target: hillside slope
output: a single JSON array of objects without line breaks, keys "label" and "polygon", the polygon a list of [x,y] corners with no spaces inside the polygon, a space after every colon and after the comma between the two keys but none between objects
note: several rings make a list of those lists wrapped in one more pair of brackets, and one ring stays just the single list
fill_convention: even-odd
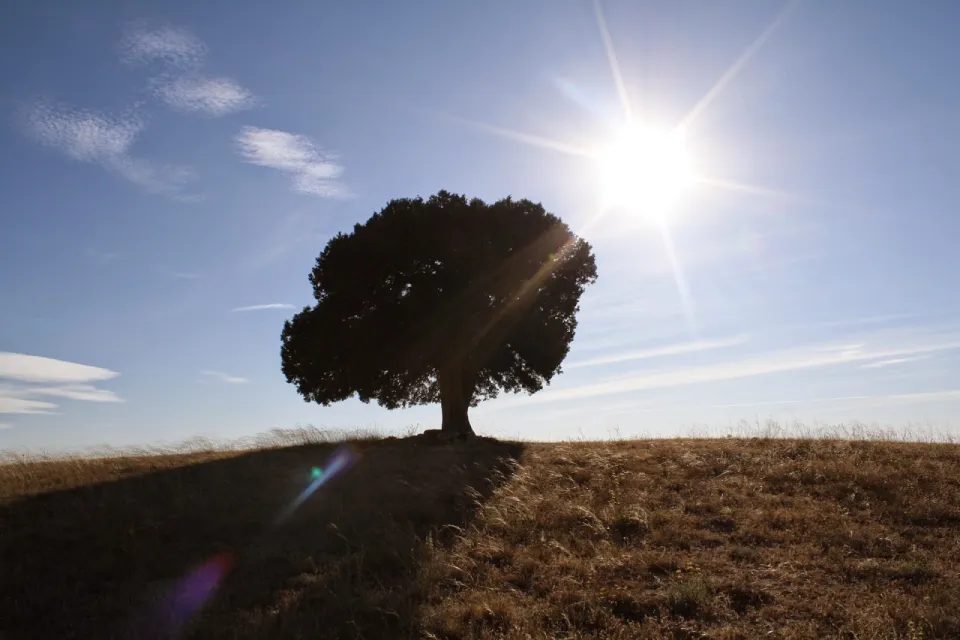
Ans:
[{"label": "hillside slope", "polygon": [[[450,445],[410,438],[224,453],[19,463],[0,466],[0,638],[186,637],[209,638],[541,638],[754,638],[960,638],[960,447],[955,445],[746,439],[524,444],[484,440]],[[298,505],[296,500],[310,484],[320,487]]]}]

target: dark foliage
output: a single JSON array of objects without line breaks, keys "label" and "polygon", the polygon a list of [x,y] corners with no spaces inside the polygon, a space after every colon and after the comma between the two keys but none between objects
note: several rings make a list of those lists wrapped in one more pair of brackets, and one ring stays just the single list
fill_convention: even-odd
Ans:
[{"label": "dark foliage", "polygon": [[307,401],[329,404],[357,395],[364,403],[373,400],[388,408],[442,402],[444,431],[470,432],[467,408],[504,391],[536,393],[558,373],[574,336],[579,300],[586,286],[596,280],[596,264],[589,244],[572,233],[568,226],[535,202],[507,198],[491,204],[442,191],[428,199],[396,199],[350,233],[334,236],[319,257],[310,277],[317,303],[286,321],[282,336],[283,372]]}]

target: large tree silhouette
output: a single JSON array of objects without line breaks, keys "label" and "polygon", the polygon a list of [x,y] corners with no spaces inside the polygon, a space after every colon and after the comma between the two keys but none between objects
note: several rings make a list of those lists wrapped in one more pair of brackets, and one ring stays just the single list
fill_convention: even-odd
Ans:
[{"label": "large tree silhouette", "polygon": [[578,325],[575,317],[584,288],[596,280],[596,264],[590,245],[536,202],[506,198],[491,204],[442,191],[427,199],[396,199],[348,234],[340,233],[328,242],[309,277],[316,302],[285,322],[282,334],[282,369],[289,383],[294,383],[305,400],[327,405],[357,395],[364,403],[374,399],[387,409],[441,402],[443,433],[472,434],[467,408],[504,391],[536,393],[558,373]]}]

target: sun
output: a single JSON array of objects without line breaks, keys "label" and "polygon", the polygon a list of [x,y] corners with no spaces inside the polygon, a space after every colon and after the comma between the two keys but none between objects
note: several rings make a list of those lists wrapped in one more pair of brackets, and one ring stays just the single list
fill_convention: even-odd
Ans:
[{"label": "sun", "polygon": [[600,151],[597,156],[602,201],[605,208],[622,210],[628,214],[646,218],[663,219],[675,212],[682,195],[689,189],[693,182],[693,170],[682,131],[666,131],[636,126],[630,126],[619,133],[610,145]]}]

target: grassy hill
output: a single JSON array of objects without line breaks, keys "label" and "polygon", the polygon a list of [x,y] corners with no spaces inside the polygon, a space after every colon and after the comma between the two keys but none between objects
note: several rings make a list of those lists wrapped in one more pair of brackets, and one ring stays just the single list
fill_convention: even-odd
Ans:
[{"label": "grassy hill", "polygon": [[[25,461],[0,466],[0,639],[141,637],[250,638],[816,638],[960,638],[960,447],[948,444],[764,439],[676,440],[526,444],[485,440],[448,444],[422,437],[314,444],[261,450]],[[324,483],[295,509],[291,508],[307,486]],[[338,473],[329,461],[336,450],[346,468]]]}]

